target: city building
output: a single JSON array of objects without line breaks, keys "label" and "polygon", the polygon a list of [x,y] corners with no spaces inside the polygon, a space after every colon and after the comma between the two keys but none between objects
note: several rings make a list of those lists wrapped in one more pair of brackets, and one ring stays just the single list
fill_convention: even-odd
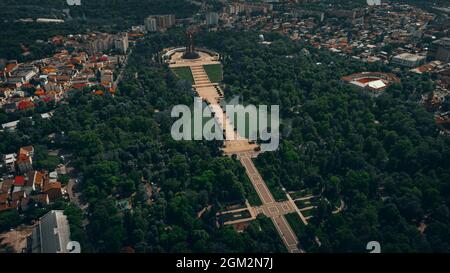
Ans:
[{"label": "city building", "polygon": [[34,148],[31,146],[25,146],[27,147],[22,147],[20,148],[18,157],[16,163],[18,168],[21,173],[25,173],[33,170],[32,163],[32,158],[34,154]]},{"label": "city building", "polygon": [[61,19],[45,18],[40,18],[36,19],[36,22],[39,23],[64,23],[65,21]]},{"label": "city building", "polygon": [[23,154],[27,156],[31,156],[30,157],[34,156],[34,147],[32,146],[24,146],[26,147],[21,147],[19,150],[19,154]]},{"label": "city building", "polygon": [[36,174],[37,176],[37,172],[35,171],[29,171],[26,175],[26,181],[23,187],[23,189],[27,195],[29,195],[36,190],[35,179]]},{"label": "city building", "polygon": [[8,173],[9,171],[10,173],[15,171],[16,154],[6,154],[5,156],[4,154],[3,163],[4,167]]},{"label": "city building", "polygon": [[106,86],[111,86],[113,82],[114,78],[113,73],[113,71],[109,70],[103,70],[99,73],[101,73],[101,83]]},{"label": "city building", "polygon": [[159,31],[163,31],[175,25],[176,20],[175,15],[171,14],[167,15],[155,15],[147,17],[144,22],[147,31],[152,32]]},{"label": "city building", "polygon": [[123,33],[115,36],[114,41],[114,48],[119,51],[120,51],[120,53],[124,54],[127,52],[129,45],[128,33]]},{"label": "city building", "polygon": [[214,12],[209,12],[207,13],[206,14],[206,24],[209,25],[218,25],[219,21],[219,17],[218,13]]},{"label": "city building", "polygon": [[70,241],[70,229],[68,221],[62,210],[52,210],[40,218],[39,222],[33,230],[31,235],[28,239],[28,246],[29,252],[34,253],[68,253],[67,246]]},{"label": "city building", "polygon": [[145,29],[149,32],[156,32],[158,30],[156,20],[156,18],[152,16],[151,16],[147,18],[146,18],[144,23],[145,27]]},{"label": "city building", "polygon": [[172,27],[174,24],[175,26],[175,15],[171,14],[169,15],[160,15],[156,17],[157,21],[157,26],[161,29],[166,29]]},{"label": "city building", "polygon": [[426,57],[420,55],[408,53],[403,53],[398,55],[397,55],[392,58],[392,64],[395,64],[401,66],[410,67],[410,68],[414,67],[419,66],[425,63],[426,59]]},{"label": "city building", "polygon": [[113,35],[104,33],[92,33],[88,39],[88,41],[86,51],[87,51],[89,55],[93,55],[96,53],[105,51],[110,49],[113,48],[114,44],[114,40]]},{"label": "city building", "polygon": [[32,163],[32,157],[23,154],[19,154],[18,158],[16,162],[18,168],[21,173],[25,173],[29,171],[33,170]]},{"label": "city building", "polygon": [[361,73],[357,73],[346,76],[342,78],[343,81],[351,85],[360,89],[363,89],[371,91],[371,94],[378,95],[393,83],[398,83],[401,81],[392,74],[388,73],[374,72],[363,72]]},{"label": "city building", "polygon": [[51,182],[48,180],[47,179],[44,183],[44,187],[42,190],[43,193],[47,194],[50,201],[52,202],[62,197],[63,196],[62,191],[62,186],[60,182]]},{"label": "city building", "polygon": [[433,42],[429,49],[427,57],[431,60],[438,60],[444,62],[450,62],[450,38],[443,38]]}]

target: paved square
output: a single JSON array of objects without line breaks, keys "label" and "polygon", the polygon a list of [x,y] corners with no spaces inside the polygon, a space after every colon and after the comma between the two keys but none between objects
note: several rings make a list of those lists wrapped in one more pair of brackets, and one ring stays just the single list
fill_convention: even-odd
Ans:
[{"label": "paved square", "polygon": [[279,209],[275,206],[272,206],[268,207],[268,208],[271,213],[278,213],[279,211]]}]

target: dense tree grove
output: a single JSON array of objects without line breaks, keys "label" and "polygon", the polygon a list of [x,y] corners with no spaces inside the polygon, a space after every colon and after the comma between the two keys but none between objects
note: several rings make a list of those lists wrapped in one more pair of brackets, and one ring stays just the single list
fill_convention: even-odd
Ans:
[{"label": "dense tree grove", "polygon": [[[60,35],[78,34],[93,31],[114,32],[127,30],[134,25],[143,25],[146,17],[153,14],[175,14],[178,19],[188,17],[197,12],[199,7],[185,0],[131,0],[125,1],[111,0],[81,1],[81,6],[69,6],[66,0],[2,0],[0,4],[0,46],[0,58],[15,59],[22,61],[28,61],[43,58],[49,55],[55,50],[55,46],[46,42],[48,38]],[[16,22],[17,19],[58,18],[66,20],[64,24],[45,24]],[[70,10],[70,18],[62,11],[66,9]],[[30,55],[22,55],[25,48],[29,51]]]},{"label": "dense tree grove", "polygon": [[[398,73],[402,83],[393,85],[382,95],[374,97],[346,85],[340,80],[342,76],[361,71],[390,71],[389,67],[378,64],[366,64],[290,41],[277,34],[265,34],[272,43],[269,47],[258,43],[258,34],[250,32],[222,31],[198,34],[198,44],[219,51],[223,59],[225,94],[228,99],[239,94],[245,103],[280,105],[282,140],[278,151],[262,154],[256,161],[257,166],[274,193],[284,187],[291,192],[303,190],[322,197],[313,217],[299,238],[303,249],[314,252],[362,252],[368,241],[379,240],[384,252],[450,251],[450,139],[434,124],[433,116],[418,104],[418,98],[433,87],[428,76],[412,76],[405,72]],[[134,48],[124,78],[115,94],[95,95],[87,90],[73,91],[66,103],[57,106],[52,119],[41,119],[38,113],[53,109],[54,105],[41,105],[32,111],[8,115],[0,112],[0,122],[20,118],[18,129],[13,132],[0,132],[0,153],[14,152],[21,146],[36,145],[37,166],[50,168],[59,162],[54,158],[46,157],[47,149],[62,148],[72,154],[72,163],[82,178],[80,184],[83,201],[89,205],[85,216],[74,206],[59,202],[51,207],[66,209],[74,236],[83,243],[83,250],[93,252],[112,252],[133,250],[139,252],[281,252],[285,249],[270,219],[259,217],[241,234],[229,227],[216,228],[216,213],[230,203],[244,200],[254,194],[242,166],[234,158],[222,157],[219,151],[220,142],[194,141],[174,141],[170,135],[172,106],[178,104],[192,105],[194,95],[189,84],[179,79],[164,65],[157,62],[160,50],[165,47],[183,44],[183,36],[179,30],[149,35]],[[0,213],[0,230],[5,230],[21,222],[21,217],[14,212]],[[333,206],[341,200],[345,201],[345,208],[341,213],[332,214]],[[28,222],[43,214],[43,210],[35,210],[26,215]],[[129,199],[134,209],[125,211],[118,203]],[[85,232],[83,226],[83,216],[87,217]],[[199,212],[211,205],[200,217]],[[33,121],[25,117],[32,115]]]},{"label": "dense tree grove", "polygon": [[[226,96],[242,95],[245,103],[260,104],[279,104],[282,117],[282,142],[277,152],[264,154],[257,159],[257,164],[268,183],[283,186],[292,191],[305,190],[320,195],[333,203],[343,198],[346,208],[341,214],[331,214],[331,205],[321,204],[300,241],[308,251],[364,251],[367,241],[379,240],[385,252],[450,251],[450,214],[449,210],[450,172],[450,138],[441,134],[434,122],[433,115],[418,103],[420,95],[431,90],[428,76],[419,77],[400,72],[402,82],[392,86],[383,94],[375,98],[343,84],[339,77],[361,71],[390,71],[388,67],[364,64],[336,55],[306,47],[273,35],[272,46],[257,45],[257,35],[234,35],[230,32],[206,36],[203,42],[224,53]],[[314,241],[316,234],[321,242],[320,248]],[[220,43],[214,39],[215,35],[221,36]]]},{"label": "dense tree grove", "polygon": [[[53,148],[62,148],[72,153],[73,165],[82,176],[80,183],[83,201],[89,204],[87,211],[87,238],[83,238],[79,228],[80,216],[78,211],[71,208],[66,209],[75,225],[75,233],[83,243],[84,251],[116,252],[131,248],[138,252],[284,252],[284,247],[270,220],[263,217],[252,223],[243,234],[239,234],[231,227],[217,228],[215,214],[229,203],[243,201],[251,189],[242,166],[235,159],[219,156],[220,142],[174,141],[169,134],[173,120],[170,116],[171,106],[178,104],[192,105],[194,95],[188,83],[177,79],[167,67],[151,60],[164,47],[178,42],[172,38],[182,39],[179,33],[171,34],[156,34],[137,46],[130,58],[125,77],[115,95],[99,96],[85,90],[73,91],[66,104],[58,106],[52,119],[42,120],[19,127],[15,132],[0,133],[2,141],[1,152],[32,143]],[[131,199],[133,210],[122,210],[118,205],[118,200]],[[2,216],[6,221],[14,221],[18,215],[10,214]],[[56,143],[52,143],[48,135],[56,131],[58,136]],[[199,217],[198,212],[210,205],[211,209]],[[52,164],[43,159],[39,164]],[[150,185],[153,189],[153,195],[147,190]]]}]

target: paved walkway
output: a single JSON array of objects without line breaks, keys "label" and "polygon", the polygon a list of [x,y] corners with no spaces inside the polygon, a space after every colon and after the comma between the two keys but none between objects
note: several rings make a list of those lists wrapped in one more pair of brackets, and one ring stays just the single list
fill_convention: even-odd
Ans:
[{"label": "paved walkway", "polygon": [[341,212],[345,207],[345,203],[342,198],[340,201],[340,207],[335,210],[331,213],[336,214],[337,214]]},{"label": "paved walkway", "polygon": [[304,217],[304,216],[298,208],[294,201],[291,197],[289,193],[286,194],[286,195],[288,199],[288,203],[289,202],[294,206],[295,210],[299,216],[303,223],[303,224],[307,225],[308,223],[306,217]]},{"label": "paved walkway", "polygon": [[289,252],[294,253],[303,252],[298,247],[298,239],[287,221],[284,215],[295,211],[294,207],[288,202],[276,202],[267,186],[252,161],[250,157],[244,157],[246,156],[240,158],[241,163],[245,168],[248,176],[263,204],[263,205],[255,209],[260,212],[271,218],[278,232]]},{"label": "paved walkway", "polygon": [[210,55],[204,52],[198,52],[200,56],[200,58],[196,59],[183,59],[182,57],[183,53],[181,52],[176,52],[171,56],[171,60],[170,67],[188,67],[196,65],[220,64],[216,57]]},{"label": "paved walkway", "polygon": [[204,64],[212,62],[210,59],[201,60],[180,60],[179,56],[175,56],[174,62],[168,66],[175,67],[186,66],[190,68],[194,79],[194,83],[193,87],[199,96],[208,102],[209,106],[225,135],[224,147],[223,150],[225,154],[230,156],[236,154],[244,167],[249,178],[262,202],[262,206],[254,208],[246,208],[250,211],[251,217],[234,221],[231,223],[237,223],[251,220],[255,218],[257,214],[262,213],[271,219],[283,242],[290,253],[299,253],[304,252],[298,246],[298,239],[284,216],[285,214],[295,212],[296,208],[294,202],[276,202],[266,184],[258,171],[254,165],[251,158],[258,156],[258,145],[250,142],[235,131],[231,121],[220,106],[223,92],[217,84],[211,83],[203,67]]},{"label": "paved walkway", "polygon": [[245,168],[247,172],[247,174],[263,204],[265,205],[268,204],[275,203],[275,200],[272,195],[270,191],[257,170],[252,161],[249,157],[241,157],[240,159],[241,163]]}]

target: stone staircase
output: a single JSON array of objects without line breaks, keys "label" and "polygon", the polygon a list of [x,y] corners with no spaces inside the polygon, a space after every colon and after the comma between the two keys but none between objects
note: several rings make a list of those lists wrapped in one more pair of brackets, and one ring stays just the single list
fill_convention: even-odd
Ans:
[{"label": "stone staircase", "polygon": [[210,85],[211,83],[202,65],[196,65],[190,67],[194,80],[195,86],[203,86]]}]

